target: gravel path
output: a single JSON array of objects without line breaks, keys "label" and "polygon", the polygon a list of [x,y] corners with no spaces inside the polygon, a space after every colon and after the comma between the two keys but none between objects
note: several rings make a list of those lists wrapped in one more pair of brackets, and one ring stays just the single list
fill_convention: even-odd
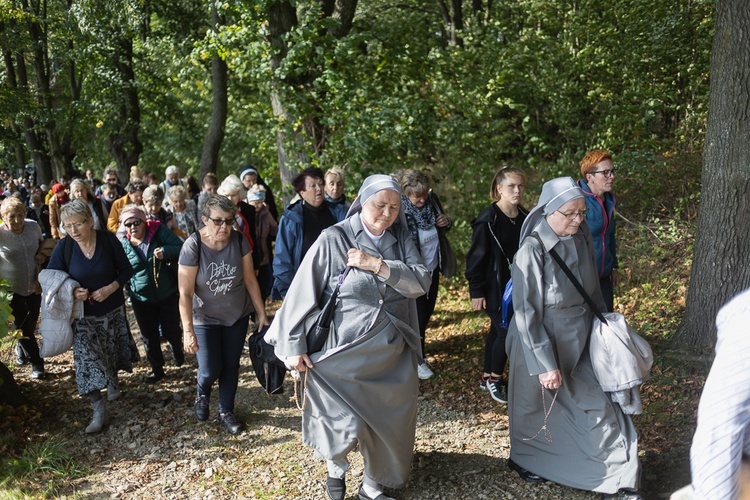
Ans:
[{"label": "gravel path", "polygon": [[[108,404],[111,423],[100,435],[86,435],[83,431],[91,416],[89,402],[77,396],[71,352],[48,361],[46,381],[31,380],[27,366],[16,371],[16,378],[23,391],[43,414],[38,439],[64,439],[88,472],[52,493],[57,497],[182,499],[193,498],[325,499],[324,481],[326,474],[325,463],[314,458],[312,451],[301,443],[300,413],[291,399],[291,377],[287,377],[285,395],[268,396],[255,379],[248,355],[243,356],[236,408],[237,417],[246,423],[247,429],[238,436],[229,436],[220,427],[215,415],[218,391],[211,398],[212,417],[206,422],[197,422],[193,415],[196,363],[194,355],[180,368],[172,366],[167,344],[162,346],[168,359],[167,376],[160,384],[150,385],[143,380],[150,370],[139,342],[143,360],[132,374],[121,374],[122,398]],[[506,462],[509,452],[508,421],[504,406],[496,404],[477,389],[464,389],[458,394],[442,390],[449,381],[437,369],[437,377],[421,383],[416,444],[410,482],[405,489],[391,492],[398,499],[595,499],[597,495],[548,483],[529,485],[508,469]],[[643,456],[645,487],[657,491],[687,483],[685,454],[690,443],[679,443],[661,456]],[[363,475],[361,457],[353,452],[351,469],[347,477],[349,499],[354,499]],[[668,498],[663,492],[648,498]]]},{"label": "gravel path", "polygon": [[[82,433],[90,417],[89,402],[77,396],[71,354],[67,353],[48,362],[48,380],[32,381],[26,368],[15,373],[23,391],[35,401],[43,412],[46,437],[67,439],[81,462],[89,468],[89,473],[56,493],[62,497],[78,495],[88,498],[225,498],[324,499],[325,467],[301,441],[299,412],[289,396],[291,383],[287,381],[287,394],[268,396],[255,380],[248,356],[242,356],[243,367],[237,401],[237,416],[247,423],[247,430],[234,438],[224,433],[214,416],[206,422],[197,422],[192,413],[196,364],[193,356],[182,368],[168,367],[166,380],[156,385],[146,384],[143,379],[150,369],[143,362],[133,374],[122,375],[122,398],[108,404],[111,423],[101,435],[89,436]],[[550,484],[530,485],[521,480],[504,465],[509,452],[507,417],[499,406],[496,415],[479,415],[454,409],[461,406],[461,396],[453,398],[437,392],[430,392],[432,384],[426,382],[420,397],[416,446],[411,479],[406,489],[392,493],[402,499],[497,499],[501,498],[574,499],[597,498],[591,494]],[[352,454],[352,468],[348,477],[350,498],[354,498],[362,476],[362,464],[358,454]],[[213,394],[210,407],[216,408],[217,399]]]}]

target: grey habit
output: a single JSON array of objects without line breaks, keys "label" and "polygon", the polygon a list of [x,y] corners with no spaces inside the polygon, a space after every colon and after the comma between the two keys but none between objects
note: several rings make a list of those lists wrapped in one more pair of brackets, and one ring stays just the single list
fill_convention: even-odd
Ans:
[{"label": "grey habit", "polygon": [[[405,225],[395,224],[384,233],[380,253],[364,229],[358,212],[336,225],[344,229],[355,246],[384,260],[390,270],[390,277],[383,281],[371,272],[353,268],[342,285],[332,324],[331,333],[323,350],[310,356],[314,366],[307,375],[306,402],[302,416],[302,440],[315,450],[317,455],[329,460],[342,460],[359,445],[364,460],[365,474],[383,486],[398,488],[404,486],[408,478],[415,439],[418,382],[416,367],[422,356],[416,313],[415,298],[427,292],[431,279]],[[346,264],[349,246],[334,227],[324,231],[307,253],[265,338],[275,349],[280,358],[307,353],[305,333],[313,323],[321,305],[325,304]]]},{"label": "grey habit", "polygon": [[[638,488],[640,469],[637,453],[637,433],[632,422],[599,386],[592,369],[588,343],[593,314],[572,283],[549,254],[548,250],[554,247],[601,310],[605,310],[595,263],[590,233],[584,221],[576,235],[559,238],[544,218],[538,218],[529,237],[524,239],[516,255],[512,271],[514,314],[506,342],[510,365],[508,410],[510,423],[511,459],[522,467],[549,480],[571,487],[604,493],[615,493],[622,488]],[[557,398],[546,422],[551,442],[539,431],[545,423],[542,388],[537,376],[555,369],[560,369],[562,381]],[[546,409],[550,407],[555,391],[545,390]]]}]

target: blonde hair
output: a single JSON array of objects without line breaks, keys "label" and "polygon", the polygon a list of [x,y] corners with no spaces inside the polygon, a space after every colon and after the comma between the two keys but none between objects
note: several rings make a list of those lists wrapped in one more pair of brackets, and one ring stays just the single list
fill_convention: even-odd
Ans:
[{"label": "blonde hair", "polygon": [[26,212],[25,206],[24,202],[20,199],[14,196],[10,196],[3,200],[0,206],[0,213],[4,215],[15,214],[21,214],[25,216]]},{"label": "blonde hair", "polygon": [[525,185],[527,182],[527,175],[521,170],[514,167],[503,166],[497,170],[493,179],[490,190],[490,197],[494,202],[498,202],[500,200],[500,196],[498,193],[498,186],[502,184],[506,180],[509,175],[516,175],[522,178]]}]

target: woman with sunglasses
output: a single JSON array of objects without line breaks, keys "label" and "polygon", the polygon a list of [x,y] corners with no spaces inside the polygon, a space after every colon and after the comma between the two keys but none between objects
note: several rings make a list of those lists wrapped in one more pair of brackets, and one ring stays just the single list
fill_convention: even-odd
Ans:
[{"label": "woman with sunglasses", "polygon": [[599,309],[603,309],[604,304],[593,256],[593,247],[586,223],[586,205],[583,192],[569,176],[545,182],[537,207],[530,211],[521,229],[520,244],[512,270],[514,315],[509,328],[506,349],[510,360],[508,402],[511,448],[508,466],[528,482],[550,480],[569,487],[597,492],[605,498],[643,499],[636,489],[640,479],[637,432],[630,417],[600,387],[593,370],[588,344],[594,313],[551,252],[555,251]]},{"label": "woman with sunglasses", "polygon": [[149,219],[143,209],[136,205],[126,205],[120,214],[120,220],[127,233],[120,240],[134,272],[130,280],[130,295],[132,308],[141,333],[141,337],[152,371],[145,379],[147,383],[157,383],[165,377],[164,366],[165,362],[160,343],[160,332],[171,346],[174,358],[174,364],[179,367],[184,363],[183,345],[179,323],[178,290],[176,275],[166,264],[169,260],[176,261],[183,243],[177,236],[158,220]]},{"label": "woman with sunglasses", "polygon": [[120,396],[118,377],[118,370],[132,372],[133,362],[139,359],[138,351],[130,331],[124,307],[123,285],[132,277],[133,271],[122,246],[113,234],[106,230],[94,230],[94,219],[88,204],[82,199],[75,199],[63,206],[60,213],[63,228],[68,236],[58,243],[53,252],[47,269],[63,271],[80,284],[73,292],[75,300],[84,302],[84,317],[73,321],[74,340],[73,347],[76,380],[79,394],[90,398],[94,414],[90,425],[85,429],[85,433],[98,433],[108,422],[108,416],[101,390],[107,388],[107,399],[114,400]]},{"label": "woman with sunglasses", "polygon": [[597,270],[606,306],[606,311],[613,312],[614,290],[619,283],[615,236],[615,220],[614,215],[616,200],[613,194],[613,184],[615,176],[615,171],[611,154],[601,149],[596,149],[587,153],[580,163],[582,179],[577,182],[584,193],[587,210],[587,221],[593,240]]},{"label": "woman with sunglasses", "polygon": [[250,244],[240,232],[233,230],[237,208],[231,200],[222,195],[208,195],[204,206],[202,218],[205,226],[191,235],[184,243],[180,254],[178,276],[180,297],[179,304],[186,353],[196,354],[198,363],[197,392],[194,408],[196,418],[201,422],[209,418],[209,403],[213,382],[219,381],[219,397],[218,418],[225,430],[231,434],[237,434],[243,427],[234,414],[235,396],[238,384],[240,359],[251,313],[255,311],[259,328],[266,326],[268,322],[255,274]]}]

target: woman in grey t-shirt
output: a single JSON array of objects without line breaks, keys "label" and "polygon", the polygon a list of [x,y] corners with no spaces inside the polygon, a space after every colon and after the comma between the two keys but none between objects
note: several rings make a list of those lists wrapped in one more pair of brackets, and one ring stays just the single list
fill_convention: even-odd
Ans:
[{"label": "woman in grey t-shirt", "polygon": [[202,218],[205,226],[191,235],[184,243],[179,259],[180,312],[184,335],[185,352],[196,354],[198,363],[195,415],[200,422],[208,419],[210,394],[213,383],[219,380],[219,420],[226,431],[234,435],[243,428],[234,415],[234,400],[238,384],[240,357],[243,349],[250,313],[256,311],[259,326],[263,328],[268,323],[255,274],[250,246],[242,234],[233,230],[237,208],[231,201],[222,196],[210,195],[205,202]]}]

